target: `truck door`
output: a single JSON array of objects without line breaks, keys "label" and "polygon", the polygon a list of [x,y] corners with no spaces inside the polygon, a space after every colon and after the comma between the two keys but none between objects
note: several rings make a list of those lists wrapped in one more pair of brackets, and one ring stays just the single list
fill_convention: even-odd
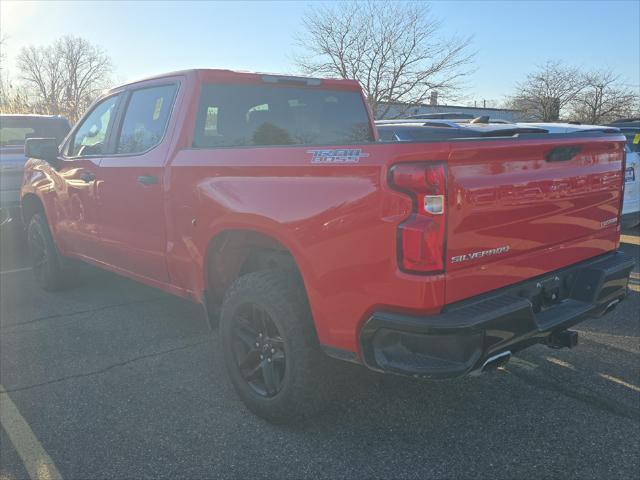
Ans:
[{"label": "truck door", "polygon": [[177,84],[154,85],[131,90],[127,95],[116,138],[114,154],[102,158],[98,191],[100,215],[100,231],[105,263],[134,275],[161,282],[168,282],[169,278],[166,261],[167,245],[163,192],[163,165],[167,155],[168,141],[164,138],[177,90]]},{"label": "truck door", "polygon": [[57,196],[55,204],[55,217],[49,220],[55,223],[57,237],[64,252],[99,260],[102,252],[99,236],[99,215],[96,192],[102,156],[107,152],[111,133],[120,99],[120,95],[116,94],[101,101],[83,118],[63,148],[62,160],[55,177]]}]

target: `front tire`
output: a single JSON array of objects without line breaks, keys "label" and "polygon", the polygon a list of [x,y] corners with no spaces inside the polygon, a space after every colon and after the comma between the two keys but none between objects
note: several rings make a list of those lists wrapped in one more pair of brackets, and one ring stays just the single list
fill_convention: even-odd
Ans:
[{"label": "front tire", "polygon": [[55,245],[48,225],[44,215],[37,213],[32,216],[27,231],[27,241],[35,279],[39,286],[45,290],[50,291],[55,291],[60,290],[68,286],[68,279],[62,267],[60,256]]},{"label": "front tire", "polygon": [[248,408],[257,415],[275,423],[291,423],[312,416],[325,406],[329,397],[328,378],[328,359],[320,349],[303,287],[295,275],[277,270],[267,270],[247,274],[236,280],[227,293],[222,306],[220,324],[220,339],[228,375],[237,393]]}]

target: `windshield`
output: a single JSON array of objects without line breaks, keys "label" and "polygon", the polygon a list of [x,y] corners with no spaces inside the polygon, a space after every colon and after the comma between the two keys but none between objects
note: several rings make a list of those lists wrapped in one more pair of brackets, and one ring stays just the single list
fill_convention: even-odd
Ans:
[{"label": "windshield", "polygon": [[4,147],[13,146],[19,147],[24,146],[26,138],[55,138],[60,142],[64,139],[70,128],[68,123],[65,119],[59,118],[33,117],[24,116],[26,117],[0,117],[0,145]]}]

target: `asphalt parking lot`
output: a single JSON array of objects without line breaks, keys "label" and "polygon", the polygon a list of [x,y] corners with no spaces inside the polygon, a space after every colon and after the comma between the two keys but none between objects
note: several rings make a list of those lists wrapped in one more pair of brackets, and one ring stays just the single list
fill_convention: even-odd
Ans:
[{"label": "asphalt parking lot", "polygon": [[[640,466],[640,296],[636,269],[634,291],[611,315],[579,325],[580,345],[574,350],[552,350],[538,345],[517,356],[504,369],[479,377],[443,382],[422,382],[374,374],[356,366],[344,365],[334,388],[339,389],[337,399],[326,414],[297,427],[275,427],[251,415],[237,399],[224,375],[216,334],[209,331],[200,307],[115,275],[87,267],[79,270],[76,288],[55,294],[38,290],[26,265],[22,242],[1,238],[0,277],[0,374],[2,413],[0,440],[0,479],[7,480],[31,478],[97,479],[158,478],[414,478],[637,478]],[[625,234],[623,249],[639,258],[640,230]]]}]

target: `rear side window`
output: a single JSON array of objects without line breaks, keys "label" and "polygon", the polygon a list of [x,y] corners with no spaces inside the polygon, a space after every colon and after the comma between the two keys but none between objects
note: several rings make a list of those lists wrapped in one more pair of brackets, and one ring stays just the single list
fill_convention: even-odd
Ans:
[{"label": "rear side window", "polygon": [[351,144],[372,142],[373,138],[366,109],[359,92],[347,91],[325,90],[312,87],[207,84],[202,87],[200,103],[197,115],[194,142],[195,148],[283,145],[294,145]]},{"label": "rear side window", "polygon": [[128,103],[118,141],[117,148],[117,154],[132,154],[144,152],[158,144],[163,138],[177,88],[176,84],[157,87],[145,88],[133,92]]}]

